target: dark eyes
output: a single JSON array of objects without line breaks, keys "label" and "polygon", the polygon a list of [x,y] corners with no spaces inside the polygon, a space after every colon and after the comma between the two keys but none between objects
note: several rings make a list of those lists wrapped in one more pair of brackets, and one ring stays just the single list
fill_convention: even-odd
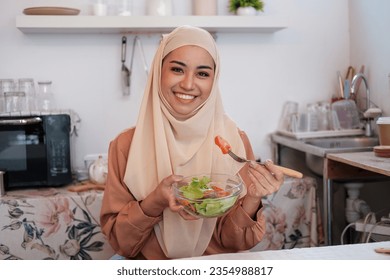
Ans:
[{"label": "dark eyes", "polygon": [[183,73],[183,69],[179,67],[171,67],[171,70],[172,72]]},{"label": "dark eyes", "polygon": [[198,74],[200,76],[204,77],[208,77],[211,75],[207,72],[200,71]]},{"label": "dark eyes", "polygon": [[[206,71],[199,70],[197,73],[198,76],[203,77],[205,78],[210,76],[210,74]],[[171,67],[171,71],[177,73],[184,73],[184,70],[182,68],[178,67]]]}]

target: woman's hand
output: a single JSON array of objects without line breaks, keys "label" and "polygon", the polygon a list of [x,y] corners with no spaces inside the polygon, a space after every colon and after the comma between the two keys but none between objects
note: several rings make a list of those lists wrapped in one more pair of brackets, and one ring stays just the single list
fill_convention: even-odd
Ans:
[{"label": "woman's hand", "polygon": [[172,184],[181,180],[183,177],[179,175],[170,175],[162,180],[155,190],[146,197],[140,204],[141,207],[145,214],[149,216],[157,216],[161,215],[165,208],[169,207],[173,212],[178,212],[180,216],[187,220],[191,220],[198,219],[185,212],[182,205],[177,204],[176,199],[174,193]]},{"label": "woman's hand", "polygon": [[275,166],[271,160],[267,160],[265,163],[265,166],[254,162],[250,162],[248,171],[252,184],[248,187],[247,194],[248,195],[253,198],[262,198],[279,190],[280,187],[284,181],[284,176],[282,172]]},{"label": "woman's hand", "polygon": [[243,201],[242,206],[247,213],[253,218],[258,209],[261,204],[261,200],[263,197],[278,191],[280,187],[284,181],[284,176],[282,172],[275,166],[271,160],[266,160],[265,165],[261,165],[254,162],[249,163],[248,174],[251,181],[250,185],[247,188],[247,193]]}]

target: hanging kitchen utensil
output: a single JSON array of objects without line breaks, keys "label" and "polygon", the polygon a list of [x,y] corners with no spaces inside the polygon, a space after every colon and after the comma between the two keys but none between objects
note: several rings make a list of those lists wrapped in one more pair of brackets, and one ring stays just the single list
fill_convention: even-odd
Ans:
[{"label": "hanging kitchen utensil", "polygon": [[121,71],[122,89],[123,95],[126,96],[130,95],[130,70],[125,66],[126,57],[127,39],[124,35],[122,38],[122,52],[121,57],[122,67]]},{"label": "hanging kitchen utensil", "polygon": [[[230,144],[224,139],[220,136],[216,136],[215,139],[215,143],[221,150],[223,154],[227,154],[229,155],[235,160],[239,162],[251,162],[251,161],[241,157],[232,152]],[[283,172],[283,174],[291,177],[298,178],[302,178],[303,174],[295,170],[280,166],[276,165],[275,166]],[[256,162],[256,163],[261,165],[265,165],[265,163],[261,162]]]}]

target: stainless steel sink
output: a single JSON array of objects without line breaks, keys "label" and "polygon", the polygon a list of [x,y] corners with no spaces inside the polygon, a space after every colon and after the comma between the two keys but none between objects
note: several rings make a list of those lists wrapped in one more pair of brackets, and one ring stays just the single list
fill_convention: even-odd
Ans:
[{"label": "stainless steel sink", "polygon": [[306,145],[313,146],[311,147],[319,151],[316,155],[312,153],[306,152],[306,164],[310,170],[317,174],[321,176],[323,175],[323,165],[324,161],[322,157],[318,156],[319,153],[325,157],[327,153],[337,153],[352,152],[371,151],[373,147],[378,145],[379,141],[377,137],[356,136],[350,137],[334,137],[324,138],[308,139],[304,141]]}]

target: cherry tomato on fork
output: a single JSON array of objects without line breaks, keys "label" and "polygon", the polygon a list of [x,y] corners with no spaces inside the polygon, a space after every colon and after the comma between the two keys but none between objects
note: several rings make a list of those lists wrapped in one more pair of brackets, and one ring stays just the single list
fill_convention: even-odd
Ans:
[{"label": "cherry tomato on fork", "polygon": [[231,147],[229,143],[224,139],[220,136],[216,136],[215,139],[215,143],[221,150],[223,154],[227,154],[231,149]]}]

